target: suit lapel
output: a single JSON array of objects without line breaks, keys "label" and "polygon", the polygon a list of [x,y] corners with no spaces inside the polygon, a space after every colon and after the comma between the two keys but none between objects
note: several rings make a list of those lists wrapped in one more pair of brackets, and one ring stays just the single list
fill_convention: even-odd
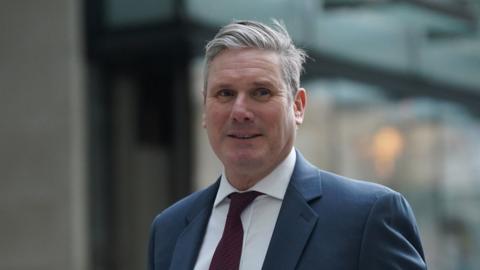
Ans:
[{"label": "suit lapel", "polygon": [[200,249],[211,212],[216,193],[219,185],[219,180],[216,183],[208,188],[203,196],[195,203],[194,207],[190,213],[186,218],[187,225],[178,239],[173,254],[170,269],[175,270],[189,270],[193,269]]},{"label": "suit lapel", "polygon": [[297,159],[294,171],[285,195],[276,225],[269,246],[262,269],[266,270],[275,269],[294,269],[314,228],[318,218],[317,214],[309,205],[310,201],[321,197],[322,191],[319,172],[303,158],[299,152],[297,152]]}]

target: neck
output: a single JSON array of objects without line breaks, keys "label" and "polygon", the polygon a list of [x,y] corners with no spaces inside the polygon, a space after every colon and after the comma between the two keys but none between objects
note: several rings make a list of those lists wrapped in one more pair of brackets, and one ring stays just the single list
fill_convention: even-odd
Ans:
[{"label": "neck", "polygon": [[231,185],[240,191],[246,190],[252,187],[268,175],[287,158],[288,154],[280,160],[272,164],[266,168],[257,168],[257,169],[250,167],[247,168],[243,167],[239,168],[225,167],[225,174],[228,181]]},{"label": "neck", "polygon": [[242,171],[237,173],[231,170],[229,170],[225,169],[226,178],[232,186],[241,191],[247,190],[252,187],[271,172],[271,169],[270,171],[258,174],[245,173],[244,174],[245,170]]}]

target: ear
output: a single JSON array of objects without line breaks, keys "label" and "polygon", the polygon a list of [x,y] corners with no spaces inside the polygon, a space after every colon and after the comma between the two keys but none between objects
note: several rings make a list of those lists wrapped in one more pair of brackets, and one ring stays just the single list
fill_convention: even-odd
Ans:
[{"label": "ear", "polygon": [[205,128],[207,127],[206,120],[205,110],[204,112],[203,110],[202,115],[202,127]]},{"label": "ear", "polygon": [[297,125],[297,126],[303,123],[304,115],[306,106],[307,98],[307,94],[305,89],[303,88],[299,88],[296,93],[294,99],[294,111],[295,121]]}]

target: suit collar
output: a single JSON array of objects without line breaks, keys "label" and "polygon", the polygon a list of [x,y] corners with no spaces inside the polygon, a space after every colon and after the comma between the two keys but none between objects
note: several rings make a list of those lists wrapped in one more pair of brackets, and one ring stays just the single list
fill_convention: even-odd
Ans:
[{"label": "suit collar", "polygon": [[220,181],[220,176],[213,184],[207,187],[204,191],[199,191],[202,193],[200,197],[196,200],[193,206],[189,212],[186,216],[186,220],[188,224],[189,223],[196,218],[199,213],[208,208],[210,212],[212,206],[219,187]]},{"label": "suit collar", "polygon": [[[310,207],[309,202],[322,196],[321,176],[318,170],[306,161],[301,154],[297,150],[297,159],[294,171],[281,208],[265,259],[262,269],[266,270],[275,269],[294,269],[317,222],[318,218],[318,214]],[[285,248],[288,248],[288,252],[285,252]]]},{"label": "suit collar", "polygon": [[219,186],[219,178],[215,183],[202,192],[199,198],[193,203],[193,207],[186,216],[186,226],[182,233],[177,240],[177,242],[173,254],[171,264],[169,269],[180,270],[189,270],[193,269],[202,243],[211,212],[213,203]]},{"label": "suit collar", "polygon": [[314,199],[321,197],[323,192],[322,185],[321,175],[319,170],[307,161],[299,151],[296,151],[296,162],[294,170],[291,178],[290,185],[296,189],[300,193],[304,199],[308,202]]}]

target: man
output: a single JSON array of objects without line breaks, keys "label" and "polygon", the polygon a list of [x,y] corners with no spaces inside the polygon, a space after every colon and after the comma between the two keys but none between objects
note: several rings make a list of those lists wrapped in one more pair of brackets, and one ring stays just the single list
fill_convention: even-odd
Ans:
[{"label": "man", "polygon": [[412,210],[401,194],[379,185],[350,179],[322,171],[309,164],[293,146],[297,128],[303,121],[307,97],[306,90],[300,87],[300,75],[306,54],[294,46],[284,27],[276,22],[273,28],[254,21],[235,21],[221,29],[206,47],[206,72],[204,88],[204,124],[213,150],[224,166],[223,174],[214,184],[183,199],[157,216],[152,226],[149,250],[149,269],[195,270],[268,269],[386,270],[393,269],[405,270],[426,269],[423,252]]}]

